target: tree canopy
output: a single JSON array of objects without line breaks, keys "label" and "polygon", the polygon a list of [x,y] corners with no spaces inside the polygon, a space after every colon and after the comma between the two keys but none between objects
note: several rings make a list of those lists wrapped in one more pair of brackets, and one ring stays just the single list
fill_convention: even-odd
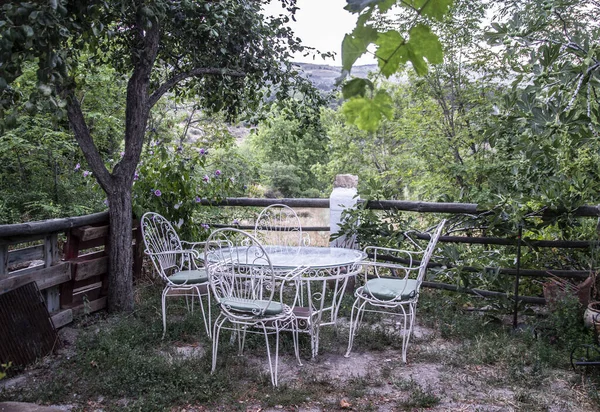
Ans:
[{"label": "tree canopy", "polygon": [[[47,2],[12,2],[3,4],[0,21],[0,111],[4,128],[11,127],[23,106],[29,111],[41,110],[46,103],[57,117],[66,117],[93,175],[107,195],[111,223],[109,263],[109,310],[131,310],[133,306],[131,236],[131,189],[146,137],[148,119],[151,111],[161,97],[167,94],[176,99],[195,97],[198,106],[210,111],[223,110],[230,116],[253,112],[273,93],[284,97],[295,86],[306,88],[307,83],[297,80],[289,59],[291,53],[302,48],[299,41],[283,23],[288,16],[266,17],[261,13],[262,4],[268,1],[212,0],[182,1],[150,0],[92,1],[52,0]],[[89,74],[104,64],[114,70],[114,79],[126,79],[125,118],[120,133],[124,156],[110,166],[101,155],[85,105]],[[36,63],[37,88],[26,94],[11,86],[23,73],[27,62]],[[295,9],[295,0],[281,0],[282,5],[292,14]]]}]

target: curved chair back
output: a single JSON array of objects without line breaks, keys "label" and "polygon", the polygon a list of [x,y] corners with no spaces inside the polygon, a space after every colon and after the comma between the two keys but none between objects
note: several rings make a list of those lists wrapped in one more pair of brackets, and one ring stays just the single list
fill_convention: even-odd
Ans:
[{"label": "curved chair back", "polygon": [[182,269],[183,262],[180,255],[173,253],[164,253],[174,251],[182,251],[182,246],[181,241],[177,233],[169,221],[160,214],[152,212],[147,212],[142,217],[140,226],[142,233],[142,237],[145,244],[145,252],[151,259],[156,269],[162,276],[166,277],[168,271],[173,269],[178,270]]},{"label": "curved chair back", "polygon": [[417,278],[419,285],[423,280],[427,270],[427,266],[432,256],[442,232],[446,222],[445,219],[440,222],[432,235],[431,234],[430,240],[426,248],[423,253],[419,267],[419,272]]},{"label": "curved chair back", "polygon": [[275,275],[271,261],[265,250],[256,238],[244,231],[232,228],[225,228],[214,231],[206,242],[205,257],[211,289],[222,311],[230,318],[240,319],[265,316],[277,306],[273,301],[275,290]]},{"label": "curved chair back", "polygon": [[281,204],[275,204],[267,207],[260,212],[255,224],[254,236],[264,244],[270,245],[289,246],[302,246],[303,242],[302,229],[300,220],[296,213],[291,207]]}]

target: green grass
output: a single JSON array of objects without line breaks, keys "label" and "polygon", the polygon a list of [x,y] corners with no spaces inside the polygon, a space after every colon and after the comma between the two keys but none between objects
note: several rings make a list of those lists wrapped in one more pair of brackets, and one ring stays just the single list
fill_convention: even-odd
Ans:
[{"label": "green grass", "polygon": [[[184,409],[191,405],[202,405],[207,408],[225,410],[246,410],[247,406],[297,408],[304,404],[316,404],[327,410],[339,408],[340,399],[348,399],[356,410],[377,410],[377,393],[392,388],[397,409],[414,410],[434,407],[443,401],[437,388],[400,376],[405,367],[399,359],[392,359],[370,369],[365,374],[348,378],[342,384],[308,368],[297,368],[293,382],[281,381],[284,366],[280,364],[280,388],[271,387],[269,373],[265,372],[266,356],[263,336],[248,335],[244,358],[237,356],[237,345],[229,345],[229,334],[223,331],[220,343],[217,371],[211,375],[211,343],[206,336],[199,310],[189,314],[183,299],[168,299],[167,335],[163,341],[160,308],[160,286],[150,285],[138,290],[136,312],[127,316],[89,315],[78,320],[76,327],[80,330],[74,356],[60,358],[60,364],[38,365],[35,384],[15,389],[0,391],[0,400],[23,401],[45,404],[75,404],[83,407],[90,401],[106,411],[155,411]],[[532,327],[515,332],[507,325],[489,322],[487,316],[462,310],[466,298],[426,290],[419,303],[418,324],[430,328],[432,335],[410,339],[409,360],[413,366],[423,362],[434,362],[449,371],[481,367],[492,368],[494,372],[477,378],[491,387],[517,388],[514,401],[521,409],[534,410],[539,407],[538,393],[558,370],[569,371],[569,342],[552,343],[544,335],[533,333],[538,321],[532,317]],[[353,355],[394,351],[401,352],[401,339],[391,327],[382,326],[382,318],[365,315],[364,326],[357,335]],[[324,328],[321,333],[321,353],[341,358],[347,346],[347,328]],[[598,369],[588,370],[580,382],[573,381],[569,385],[581,385],[591,403],[600,405]],[[310,343],[307,335],[301,334],[302,359],[318,369],[325,357],[310,361]],[[282,334],[279,353],[292,359],[293,344],[288,334]],[[181,346],[203,348],[203,356],[183,357],[176,349]],[[346,296],[340,315],[348,318],[352,296]],[[577,342],[588,338],[569,330],[569,338]],[[564,324],[553,325],[544,320],[546,327],[565,328]]]}]

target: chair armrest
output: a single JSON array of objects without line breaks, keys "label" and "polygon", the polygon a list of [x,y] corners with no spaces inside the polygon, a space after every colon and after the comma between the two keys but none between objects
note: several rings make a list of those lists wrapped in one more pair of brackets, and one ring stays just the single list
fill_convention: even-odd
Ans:
[{"label": "chair armrest", "polygon": [[180,242],[182,245],[183,246],[192,250],[198,250],[195,248],[203,248],[206,246],[206,242],[192,242],[181,240]]},{"label": "chair armrest", "polygon": [[275,272],[275,280],[280,282],[279,289],[279,295],[283,301],[284,288],[291,280],[294,286],[293,293],[294,298],[292,304],[288,306],[292,308],[296,307],[298,302],[300,298],[300,291],[299,287],[301,279],[301,275],[307,271],[311,267],[307,266],[300,266],[295,268],[290,271],[282,272]]}]

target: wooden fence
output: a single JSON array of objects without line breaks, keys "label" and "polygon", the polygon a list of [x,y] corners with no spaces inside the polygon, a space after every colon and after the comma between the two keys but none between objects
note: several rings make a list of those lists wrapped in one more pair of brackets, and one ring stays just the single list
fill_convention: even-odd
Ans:
[{"label": "wooden fence", "polygon": [[[108,211],[85,216],[9,225],[0,225],[0,294],[10,291],[35,280],[44,297],[54,325],[58,328],[71,322],[75,316],[100,310],[106,307],[108,258],[106,253],[109,233]],[[139,232],[136,221],[132,229],[134,237],[134,276],[141,271],[142,259]]]},{"label": "wooden fence", "polygon": [[[49,312],[56,328],[67,324],[78,314],[96,311],[106,307],[107,275],[107,260],[106,249],[109,230],[107,212],[85,216],[9,225],[0,225],[0,295],[34,280],[44,295]],[[482,213],[475,204],[414,202],[406,201],[369,201],[365,206],[370,209],[408,211],[420,213],[473,214]],[[520,245],[518,239],[487,238],[464,236],[442,236],[440,242],[480,244],[512,245],[526,247],[549,247],[586,249],[597,244],[597,240],[583,241],[555,240],[530,240]],[[515,277],[515,291],[511,297],[518,301],[530,303],[545,303],[544,298],[537,296],[519,296],[519,277],[543,278],[551,274],[558,277],[584,280],[590,271],[539,269],[521,269],[518,264],[514,267],[499,268],[499,273]],[[201,201],[203,205],[245,207],[263,207],[273,204],[282,203],[292,207],[319,208],[331,208],[331,199],[274,199],[230,198],[220,202]],[[505,292],[470,289],[461,289],[455,285],[430,282],[424,282],[425,287],[459,291],[484,296],[506,297]],[[134,236],[134,276],[142,270],[142,251],[140,234],[136,223],[132,229]],[[594,206],[582,206],[572,214],[581,217],[600,217],[600,210]],[[302,227],[306,231],[330,231],[330,226],[316,227]],[[481,272],[487,268],[461,267],[464,271]],[[243,229],[253,229],[251,225],[239,227]]]}]

